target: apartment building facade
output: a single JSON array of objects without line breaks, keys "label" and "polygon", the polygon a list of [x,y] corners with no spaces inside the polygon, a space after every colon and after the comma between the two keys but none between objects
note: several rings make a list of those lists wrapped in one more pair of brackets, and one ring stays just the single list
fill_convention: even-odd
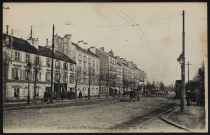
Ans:
[{"label": "apartment building facade", "polygon": [[[27,99],[28,93],[28,89],[31,98],[36,94],[36,98],[43,98],[45,91],[49,92],[51,88],[51,52],[50,48],[43,47],[38,45],[38,39],[33,38],[31,37],[26,40],[14,37],[9,36],[3,33],[3,43],[4,63],[4,67],[5,75],[3,79],[4,85],[4,95],[7,100],[20,100]],[[66,55],[62,53],[55,51],[54,56],[54,64],[55,62],[54,69],[54,87],[59,85],[62,87],[59,89],[55,88],[53,92],[53,98],[60,98],[61,92],[65,95],[68,90],[74,86],[74,82],[72,82],[71,74],[74,74],[74,69],[70,67],[75,67],[76,62],[71,59]],[[30,74],[27,66],[28,63],[31,63],[31,67]],[[35,70],[38,70],[37,76],[35,74]],[[35,83],[35,77],[37,77],[36,84]],[[57,73],[59,68],[59,74]],[[57,81],[59,77],[59,82]],[[4,57],[9,57],[7,58]]]}]

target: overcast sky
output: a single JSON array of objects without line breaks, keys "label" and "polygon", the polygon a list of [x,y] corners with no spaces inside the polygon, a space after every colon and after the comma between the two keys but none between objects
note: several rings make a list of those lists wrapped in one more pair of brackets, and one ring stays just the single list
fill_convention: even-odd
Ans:
[{"label": "overcast sky", "polygon": [[[39,44],[45,46],[47,37],[50,40],[51,45],[52,35],[52,25],[55,24],[55,34],[62,36],[66,34],[72,34],[72,41],[75,42],[82,40],[87,42],[89,46],[101,47],[105,47],[105,51],[110,51],[111,49],[114,51],[114,55],[123,57],[136,63],[138,67],[146,72],[149,80],[162,81],[166,84],[171,84],[173,81],[181,78],[181,72],[180,65],[177,61],[178,56],[181,54],[182,48],[182,11],[185,10],[185,33],[186,37],[185,41],[186,57],[186,62],[188,61],[192,64],[190,67],[190,80],[195,75],[203,60],[203,59],[207,57],[207,5],[204,3],[180,3],[39,3],[4,3],[4,8],[8,7],[11,9],[3,9],[3,32],[6,32],[6,25],[9,25],[10,33],[12,28],[14,31],[14,36],[26,39],[30,32],[30,26],[33,26],[33,37],[39,38]],[[130,26],[137,23],[139,27],[135,26]],[[187,80],[187,66],[186,68],[186,82]]]}]

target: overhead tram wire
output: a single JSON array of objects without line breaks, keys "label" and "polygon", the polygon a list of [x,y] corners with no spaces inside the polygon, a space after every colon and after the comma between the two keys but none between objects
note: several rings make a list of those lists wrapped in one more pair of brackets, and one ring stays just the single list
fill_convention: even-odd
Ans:
[{"label": "overhead tram wire", "polygon": [[148,39],[140,28],[138,24],[135,25],[137,26],[139,30],[142,34],[149,44],[153,49],[161,60],[162,62],[162,59],[159,54],[158,52],[157,54],[157,52]]},{"label": "overhead tram wire", "polygon": [[162,58],[160,56],[151,44],[145,35],[139,27],[138,24],[135,23],[127,14],[122,11],[120,12],[125,15],[132,23],[133,21],[133,24],[137,24],[136,25],[142,34],[143,36],[149,44],[153,50],[157,55],[162,62]]},{"label": "overhead tram wire", "polygon": [[151,52],[154,57],[159,61],[160,61],[160,58],[157,56],[155,54],[147,44],[140,34],[135,28],[133,25],[133,28],[137,33],[139,37],[140,37],[147,47]]},{"label": "overhead tram wire", "polygon": [[[149,50],[152,52],[152,51],[142,37],[135,28],[134,25],[132,25],[134,30],[136,31],[138,35],[143,41]],[[127,20],[125,18],[117,12],[115,13],[118,13],[118,14],[122,19]],[[159,61],[159,59],[157,57],[157,55],[156,57],[154,53],[152,53],[155,58]],[[130,25],[131,23],[132,21],[133,20],[130,20],[131,22],[127,21]]]},{"label": "overhead tram wire", "polygon": [[129,24],[133,26],[135,25],[133,25],[125,18],[119,13],[115,10],[114,10],[119,16]]},{"label": "overhead tram wire", "polygon": [[[135,29],[134,25],[132,25],[134,30],[136,31],[138,35],[143,41],[147,47],[151,52],[155,58],[159,61],[160,61],[158,57],[156,56],[155,55],[152,51],[150,47],[149,47],[145,41],[145,39],[144,41],[142,37],[136,29]],[[121,15],[116,11],[115,11],[121,18],[130,24],[131,24],[131,22],[133,21],[129,20],[132,21],[130,22]]]}]

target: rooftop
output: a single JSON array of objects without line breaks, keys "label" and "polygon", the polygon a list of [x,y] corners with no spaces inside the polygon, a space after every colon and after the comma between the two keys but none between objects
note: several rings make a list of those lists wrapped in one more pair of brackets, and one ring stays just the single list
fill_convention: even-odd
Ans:
[{"label": "rooftop", "polygon": [[72,46],[73,44],[77,49],[82,51],[95,57],[99,58],[100,57],[90,51],[88,50],[86,50],[82,48],[77,44],[72,42]]},{"label": "rooftop", "polygon": [[[48,48],[41,46],[39,46],[39,49],[38,49],[31,45],[25,40],[21,38],[13,37],[13,42],[12,47],[13,49],[25,52],[39,55],[48,57],[52,57],[52,50],[51,50]],[[55,52],[54,54],[54,58],[60,60],[76,64],[76,62],[72,60],[66,55],[62,53],[58,52]],[[7,35],[5,34],[3,34],[3,39],[6,40]],[[7,44],[6,46],[10,48],[11,48],[11,44]],[[10,35],[9,37],[11,37]]]}]

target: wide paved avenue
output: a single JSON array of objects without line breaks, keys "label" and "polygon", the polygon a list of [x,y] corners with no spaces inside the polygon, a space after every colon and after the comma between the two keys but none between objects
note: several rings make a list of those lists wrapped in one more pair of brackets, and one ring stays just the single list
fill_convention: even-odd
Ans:
[{"label": "wide paved avenue", "polygon": [[[81,132],[85,131],[94,132],[101,132],[127,130],[131,129],[136,126],[146,121],[168,109],[167,107],[172,98],[173,98],[174,94],[169,94],[165,96],[143,96],[141,101],[130,102],[128,97],[124,97],[124,100],[112,102],[102,102],[98,104],[71,106],[67,107],[53,108],[31,109],[24,109],[12,110],[6,109],[3,111],[4,119],[4,132],[66,132]],[[137,130],[136,128],[131,131]]]}]

